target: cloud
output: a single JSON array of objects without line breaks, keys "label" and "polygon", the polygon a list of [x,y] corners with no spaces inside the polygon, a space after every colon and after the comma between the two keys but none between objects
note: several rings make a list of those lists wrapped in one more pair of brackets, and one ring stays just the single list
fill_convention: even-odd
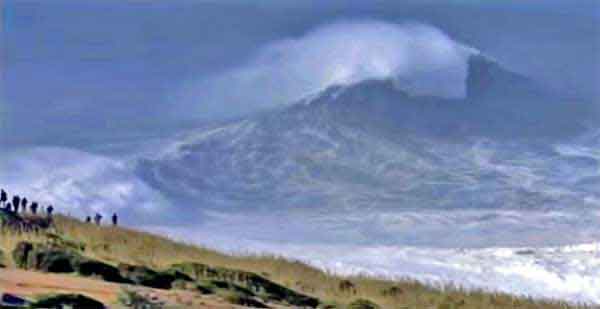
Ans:
[{"label": "cloud", "polygon": [[333,85],[346,85],[369,79],[395,79],[399,87],[417,95],[433,95],[447,97],[460,97],[464,95],[468,56],[476,51],[452,40],[441,31],[431,26],[416,23],[396,24],[374,21],[342,22],[326,25],[299,37],[274,42],[266,46],[245,65],[202,80],[188,83],[170,99],[190,107],[189,103],[200,108],[191,111],[202,113],[198,116],[232,116],[292,103]]}]

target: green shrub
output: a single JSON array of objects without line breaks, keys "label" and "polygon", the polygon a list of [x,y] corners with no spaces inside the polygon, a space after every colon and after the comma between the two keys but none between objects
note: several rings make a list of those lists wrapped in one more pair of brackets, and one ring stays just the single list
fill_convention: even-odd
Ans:
[{"label": "green shrub", "polygon": [[118,303],[128,308],[139,309],[158,309],[163,308],[163,304],[155,302],[132,290],[122,289],[118,297]]},{"label": "green shrub", "polygon": [[381,308],[378,305],[371,301],[366,299],[357,299],[349,304],[347,308],[348,309],[377,309]]},{"label": "green shrub", "polygon": [[0,268],[2,268],[6,267],[6,264],[4,252],[1,249],[0,252]]},{"label": "green shrub", "polygon": [[215,283],[224,282],[232,283],[236,286],[242,287],[254,294],[260,295],[263,300],[283,302],[300,307],[316,307],[320,302],[318,299],[299,293],[256,274],[251,272],[221,267],[213,267],[199,263],[187,263],[173,264],[169,270],[181,272],[196,280],[211,280]]},{"label": "green shrub", "polygon": [[171,270],[164,272],[159,272],[144,266],[120,263],[118,267],[121,276],[126,279],[136,284],[149,287],[163,289],[168,289],[172,288],[172,284],[177,280],[182,280],[191,281],[190,277],[178,271]]},{"label": "green shrub", "polygon": [[234,291],[228,291],[220,294],[224,300],[232,304],[257,308],[269,308],[265,304],[243,293],[238,292]]},{"label": "green shrub", "polygon": [[49,295],[41,297],[30,305],[31,308],[63,308],[67,306],[74,309],[104,309],[105,307],[102,303],[96,300],[80,294],[59,294],[57,295]]}]

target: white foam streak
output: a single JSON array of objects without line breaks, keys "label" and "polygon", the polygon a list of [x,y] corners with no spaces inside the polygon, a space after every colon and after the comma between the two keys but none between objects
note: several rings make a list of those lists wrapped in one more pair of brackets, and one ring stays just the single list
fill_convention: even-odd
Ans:
[{"label": "white foam streak", "polygon": [[0,182],[3,188],[13,194],[18,194],[27,198],[31,201],[37,201],[45,205],[52,203],[58,212],[71,214],[80,217],[98,212],[108,215],[115,211],[127,216],[136,213],[157,214],[166,203],[160,194],[156,192],[139,179],[135,175],[125,163],[105,157],[71,149],[52,147],[38,147],[5,152],[0,155]]}]

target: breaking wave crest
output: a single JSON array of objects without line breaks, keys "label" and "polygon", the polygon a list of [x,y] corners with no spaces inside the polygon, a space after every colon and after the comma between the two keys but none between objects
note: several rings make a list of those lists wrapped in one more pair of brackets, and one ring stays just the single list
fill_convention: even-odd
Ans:
[{"label": "breaking wave crest", "polygon": [[184,111],[177,109],[175,113],[193,113],[199,116],[234,116],[268,108],[287,105],[334,85],[346,85],[372,79],[395,79],[400,87],[414,94],[448,97],[463,97],[466,91],[465,86],[468,57],[478,51],[454,41],[440,30],[431,26],[415,23],[396,24],[376,21],[351,22],[347,21],[325,25],[297,38],[291,38],[274,42],[265,47],[243,66],[200,81],[191,81],[172,97],[172,104],[182,106]]}]

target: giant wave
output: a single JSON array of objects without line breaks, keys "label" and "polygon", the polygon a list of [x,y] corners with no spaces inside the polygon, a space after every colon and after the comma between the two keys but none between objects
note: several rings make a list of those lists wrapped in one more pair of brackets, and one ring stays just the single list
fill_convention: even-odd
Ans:
[{"label": "giant wave", "polygon": [[470,57],[465,98],[446,98],[406,93],[401,80],[385,78],[364,80],[350,85],[333,86],[282,109],[195,131],[176,141],[161,156],[140,160],[137,173],[154,187],[174,198],[194,200],[213,224],[194,229],[193,237],[176,229],[169,230],[173,235],[207,243],[220,237],[204,236],[211,231],[232,237],[223,242],[211,242],[217,247],[241,251],[256,249],[304,259],[316,265],[346,273],[354,271],[393,276],[407,276],[430,282],[449,283],[536,296],[598,302],[596,242],[600,234],[596,223],[600,217],[600,178],[597,134],[587,126],[596,116],[591,105],[547,91],[530,79],[502,68],[498,63],[481,55]]}]

